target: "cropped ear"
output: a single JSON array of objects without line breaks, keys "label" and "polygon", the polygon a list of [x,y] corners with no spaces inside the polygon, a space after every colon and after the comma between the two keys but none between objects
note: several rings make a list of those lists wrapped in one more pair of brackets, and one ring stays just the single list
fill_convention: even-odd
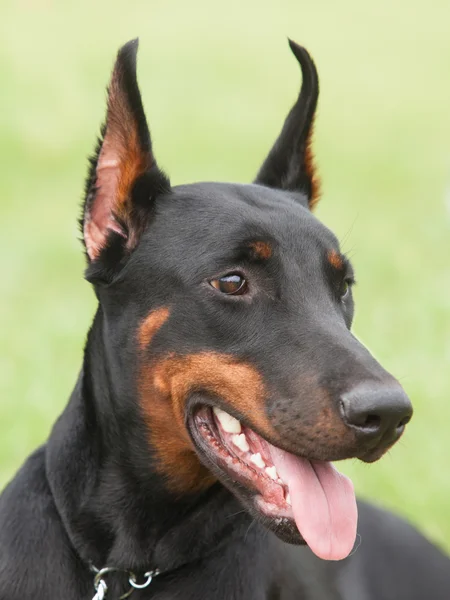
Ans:
[{"label": "cropped ear", "polygon": [[87,277],[109,279],[118,266],[135,247],[151,216],[155,196],[170,190],[170,181],[158,167],[152,151],[152,145],[136,77],[136,59],[138,40],[131,40],[119,50],[108,89],[106,120],[90,168],[86,184],[86,194],[81,222],[83,236],[89,263]]},{"label": "cropped ear", "polygon": [[302,84],[297,101],[286,118],[284,125],[280,134],[258,173],[255,183],[269,187],[304,193],[308,200],[308,205],[311,210],[318,201],[320,193],[320,182],[315,170],[311,144],[314,118],[319,93],[318,76],[314,63],[306,50],[289,39],[289,45],[301,68],[302,74]]}]

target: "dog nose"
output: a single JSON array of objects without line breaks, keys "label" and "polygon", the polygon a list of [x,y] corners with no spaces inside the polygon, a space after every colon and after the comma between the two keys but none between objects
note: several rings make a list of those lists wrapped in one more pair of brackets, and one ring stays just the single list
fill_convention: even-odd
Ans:
[{"label": "dog nose", "polygon": [[368,441],[372,439],[377,440],[383,438],[390,442],[394,441],[400,437],[411,418],[413,411],[411,403],[407,395],[399,385],[383,386],[371,386],[364,383],[341,395],[340,406],[341,415],[345,423]]}]

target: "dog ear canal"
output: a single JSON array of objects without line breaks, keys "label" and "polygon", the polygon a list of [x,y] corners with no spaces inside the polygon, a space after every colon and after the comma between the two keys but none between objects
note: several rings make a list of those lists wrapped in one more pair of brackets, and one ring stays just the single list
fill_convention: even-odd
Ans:
[{"label": "dog ear canal", "polygon": [[314,166],[314,159],[311,146],[314,120],[319,91],[318,76],[314,63],[306,50],[289,39],[289,45],[301,68],[302,76],[302,84],[298,98],[287,117],[280,134],[258,173],[255,183],[269,187],[301,193],[307,197],[309,209],[313,209],[320,196],[320,182]]},{"label": "dog ear canal", "polygon": [[138,40],[132,40],[119,50],[109,86],[106,119],[96,151],[91,163],[86,185],[86,194],[81,222],[83,236],[89,264],[86,275],[89,281],[110,281],[137,244],[151,217],[155,196],[170,191],[170,181],[158,167],[152,151],[152,145],[136,77],[136,59]]}]

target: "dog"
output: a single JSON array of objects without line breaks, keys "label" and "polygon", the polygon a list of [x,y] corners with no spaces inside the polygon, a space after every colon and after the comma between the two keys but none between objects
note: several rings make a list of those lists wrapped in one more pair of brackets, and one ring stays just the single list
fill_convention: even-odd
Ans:
[{"label": "dog", "polygon": [[400,385],[352,334],[354,272],[333,234],[312,215],[321,191],[311,146],[319,76],[306,49],[289,41],[302,73],[300,94],[253,184],[199,183],[174,187],[156,162],[136,77],[137,39],[119,50],[109,86],[106,119],[87,177],[81,225],[87,261],[86,277],[95,290],[99,306],[87,338],[82,369],[66,409],[55,424],[47,443],[32,454],[0,497],[0,598],[6,600],[128,598],[160,600],[399,600],[448,599],[450,595],[450,560],[412,527],[391,514],[356,500],[351,482],[330,463],[353,457],[369,463],[378,459],[399,439],[412,415],[411,403]]}]

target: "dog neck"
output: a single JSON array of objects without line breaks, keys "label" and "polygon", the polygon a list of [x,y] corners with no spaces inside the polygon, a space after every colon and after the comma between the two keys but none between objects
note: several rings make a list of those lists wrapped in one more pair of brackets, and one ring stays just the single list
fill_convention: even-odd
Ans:
[{"label": "dog neck", "polygon": [[202,494],[186,497],[175,497],[165,487],[163,479],[152,468],[144,427],[137,416],[121,413],[117,400],[117,392],[108,374],[111,367],[107,359],[101,322],[101,316],[98,312],[87,340],[83,367],[67,407],[55,425],[47,445],[46,469],[50,487],[58,510],[72,544],[81,559],[87,564],[91,562],[98,567],[111,566],[141,572],[156,568],[166,572],[217,550],[219,539],[221,545],[244,532],[250,523],[250,517],[227,490],[218,483]]}]

